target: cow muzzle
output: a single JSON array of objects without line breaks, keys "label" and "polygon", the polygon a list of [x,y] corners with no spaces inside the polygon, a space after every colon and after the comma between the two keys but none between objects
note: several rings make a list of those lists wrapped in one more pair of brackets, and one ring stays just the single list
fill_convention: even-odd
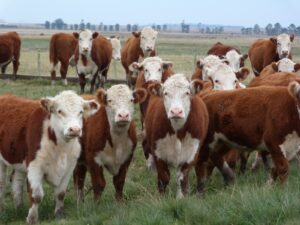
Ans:
[{"label": "cow muzzle", "polygon": [[69,128],[68,128],[66,136],[69,138],[73,138],[78,137],[81,135],[81,128],[76,126],[74,126]]},{"label": "cow muzzle", "polygon": [[288,57],[289,51],[282,51],[280,57],[280,58],[284,58]]},{"label": "cow muzzle", "polygon": [[170,108],[169,114],[169,118],[172,119],[183,119],[184,117],[184,113],[182,109],[180,108],[172,108],[171,110]]},{"label": "cow muzzle", "polygon": [[130,117],[130,116],[129,112],[119,112],[117,115],[116,122],[117,126],[122,127],[127,125],[131,122]]}]

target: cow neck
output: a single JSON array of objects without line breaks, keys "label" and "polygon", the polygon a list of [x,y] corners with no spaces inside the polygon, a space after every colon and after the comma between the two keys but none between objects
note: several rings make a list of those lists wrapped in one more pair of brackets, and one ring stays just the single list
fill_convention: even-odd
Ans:
[{"label": "cow neck", "polygon": [[86,66],[87,66],[88,62],[88,59],[86,55],[82,54],[80,54],[80,60],[81,60],[83,65]]}]

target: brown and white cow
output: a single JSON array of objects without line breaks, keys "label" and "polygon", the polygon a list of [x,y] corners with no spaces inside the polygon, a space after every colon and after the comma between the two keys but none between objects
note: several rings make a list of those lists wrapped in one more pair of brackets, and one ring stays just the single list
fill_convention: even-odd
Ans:
[{"label": "brown and white cow", "polygon": [[228,45],[224,45],[223,43],[219,42],[217,42],[213,47],[208,50],[207,54],[210,55],[215,55],[221,58],[223,58],[227,60],[229,64],[229,66],[233,68],[234,72],[238,72],[241,67],[244,67],[244,62],[248,57],[248,55],[246,54],[242,55],[238,49]]},{"label": "brown and white cow", "polygon": [[51,66],[51,71],[50,69],[52,84],[54,84],[55,83],[57,67],[58,62],[60,62],[60,72],[63,84],[67,86],[67,81],[66,77],[68,70],[69,62],[74,53],[77,43],[77,41],[74,35],[65,33],[56,33],[51,37],[50,42],[49,55]]},{"label": "brown and white cow", "polygon": [[288,174],[288,160],[294,157],[299,150],[300,140],[299,98],[300,85],[295,82],[289,85],[288,89],[285,87],[262,87],[241,89],[232,91],[221,91],[212,95],[208,95],[202,99],[206,104],[209,115],[209,127],[207,137],[202,149],[200,151],[199,160],[197,166],[198,190],[203,192],[203,185],[205,178],[205,162],[210,155],[210,158],[223,174],[225,181],[229,182],[233,179],[233,175],[232,171],[224,161],[223,156],[230,146],[247,151],[258,150],[270,152],[275,166],[272,170],[272,179],[268,180],[272,182],[279,178],[282,184],[286,181]]},{"label": "brown and white cow", "polygon": [[297,72],[300,68],[300,63],[296,63],[291,60],[287,58],[283,58],[277,62],[273,62],[269,65],[264,68],[259,75],[260,77],[263,76],[279,72],[293,72],[293,73]]},{"label": "brown and white cow", "polygon": [[138,62],[142,61],[145,57],[151,56],[155,56],[156,55],[155,48],[155,44],[157,37],[158,32],[154,30],[150,27],[145,27],[139,32],[132,32],[132,36],[127,40],[122,49],[121,54],[121,62],[125,70],[127,82],[130,87],[135,85],[136,79],[137,74],[134,74],[131,70],[130,72],[129,66],[134,62]]},{"label": "brown and white cow", "polygon": [[150,85],[148,89],[156,97],[151,99],[147,111],[145,121],[145,126],[147,146],[154,157],[158,177],[157,183],[159,192],[164,193],[170,179],[169,166],[173,166],[177,171],[176,179],[178,188],[177,197],[182,198],[187,191],[188,179],[188,175],[197,157],[200,147],[204,141],[206,135],[208,124],[208,115],[205,105],[201,99],[194,95],[199,92],[202,86],[201,81],[194,81],[190,83],[183,74],[175,74],[166,80],[164,84],[158,83]]},{"label": "brown and white cow", "polygon": [[19,36],[17,32],[9,32],[0,35],[0,63],[1,73],[4,74],[9,63],[12,62],[13,64],[13,79],[17,78],[16,73],[17,75],[18,68],[20,63],[19,62],[20,55],[21,41]]},{"label": "brown and white cow", "polygon": [[92,33],[93,32],[87,29],[78,33],[73,33],[78,42],[75,52],[75,59],[77,72],[79,77],[79,81],[81,89],[81,93],[84,93],[84,90],[86,82],[86,76],[90,74],[90,79],[91,85],[90,92],[93,93],[95,89],[95,84],[99,75],[100,85],[102,88],[107,78],[107,74],[111,60],[112,56],[112,46],[109,40],[96,32]]},{"label": "brown and white cow", "polygon": [[42,98],[40,102],[9,95],[0,97],[0,131],[1,135],[0,144],[0,199],[3,200],[6,167],[10,166],[14,169],[13,180],[13,193],[16,206],[20,207],[22,200],[22,188],[27,171],[27,175],[30,203],[30,207],[27,218],[27,222],[31,224],[38,222],[38,207],[44,195],[44,192],[42,184],[44,180],[54,186],[54,191],[56,200],[55,215],[58,217],[62,215],[64,206],[63,202],[68,183],[74,169],[81,150],[79,139],[82,133],[83,117],[87,117],[97,111],[99,106],[94,100],[86,101],[72,91],[65,91],[52,98]]},{"label": "brown and white cow", "polygon": [[123,188],[128,168],[133,156],[133,153],[137,143],[136,129],[133,118],[134,108],[134,104],[144,101],[146,94],[146,89],[138,89],[132,92],[127,85],[121,84],[113,86],[106,91],[102,89],[98,89],[96,96],[101,105],[100,110],[85,122],[85,132],[82,141],[84,162],[79,162],[74,173],[74,180],[79,199],[83,197],[83,190],[86,171],[86,166],[88,167],[91,177],[95,200],[99,199],[105,187],[106,183],[103,172],[105,167],[113,177],[113,182],[116,192],[116,199],[119,200],[123,197]]},{"label": "brown and white cow", "polygon": [[251,61],[252,68],[255,75],[256,76],[258,76],[263,69],[264,68],[273,62],[276,62],[281,59],[287,57],[291,59],[292,58],[291,53],[291,43],[293,42],[294,38],[294,34],[289,35],[284,33],[279,35],[275,38],[265,39],[259,39],[254,42],[251,46],[248,53],[250,61]]}]

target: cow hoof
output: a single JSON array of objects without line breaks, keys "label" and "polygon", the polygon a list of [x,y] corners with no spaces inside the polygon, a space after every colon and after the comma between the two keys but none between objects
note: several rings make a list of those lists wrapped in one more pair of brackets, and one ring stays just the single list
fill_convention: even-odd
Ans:
[{"label": "cow hoof", "polygon": [[156,167],[153,156],[151,155],[149,155],[149,157],[146,162],[146,165],[148,169],[149,170],[153,172],[157,171],[156,170]]},{"label": "cow hoof", "polygon": [[38,217],[34,215],[28,215],[26,219],[26,222],[29,224],[36,224],[38,221]]},{"label": "cow hoof", "polygon": [[59,220],[64,218],[64,208],[62,207],[58,209],[55,213],[55,218]]},{"label": "cow hoof", "polygon": [[67,86],[68,84],[67,79],[63,79],[62,82],[64,86]]}]

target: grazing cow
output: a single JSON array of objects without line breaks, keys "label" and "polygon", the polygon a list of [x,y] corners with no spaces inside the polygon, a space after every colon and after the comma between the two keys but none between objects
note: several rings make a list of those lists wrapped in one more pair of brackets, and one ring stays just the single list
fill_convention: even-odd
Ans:
[{"label": "grazing cow", "polygon": [[86,75],[91,75],[90,79],[91,85],[90,92],[93,93],[95,89],[95,84],[99,75],[100,77],[100,86],[103,87],[105,82],[107,78],[107,74],[111,60],[112,56],[112,46],[109,40],[103,36],[101,36],[96,32],[92,33],[91,31],[86,29],[86,30],[82,31],[79,33],[73,33],[76,39],[78,39],[78,43],[75,52],[75,59],[77,72],[79,77],[79,81],[81,89],[81,93],[84,93],[84,90],[86,82]]},{"label": "grazing cow", "polygon": [[198,191],[203,191],[203,187],[205,178],[205,162],[210,155],[210,158],[222,173],[226,182],[233,181],[233,172],[224,161],[223,156],[228,149],[228,146],[233,146],[246,151],[256,150],[269,151],[272,157],[275,166],[272,170],[272,177],[269,181],[271,184],[278,177],[283,184],[286,181],[288,173],[288,160],[294,157],[299,150],[300,140],[300,121],[299,116],[300,86],[296,81],[289,85],[288,89],[285,87],[262,87],[241,89],[232,91],[221,91],[212,95],[208,95],[202,99],[206,104],[209,115],[209,127],[207,137],[202,149],[200,151],[199,160],[196,167],[198,182]]},{"label": "grazing cow", "polygon": [[130,72],[129,66],[134,62],[138,62],[142,61],[143,58],[150,56],[154,56],[156,55],[155,48],[155,44],[157,37],[158,32],[154,30],[150,27],[145,27],[140,31],[142,32],[132,32],[132,35],[125,43],[121,53],[121,62],[125,70],[127,82],[130,87],[135,85],[136,79],[137,74],[134,74],[131,70]]},{"label": "grazing cow", "polygon": [[63,84],[67,86],[67,81],[66,77],[68,70],[69,62],[74,53],[77,43],[77,41],[74,35],[65,33],[56,33],[51,37],[50,42],[49,56],[51,65],[51,76],[52,84],[55,84],[57,65],[59,61],[60,63],[60,72]]},{"label": "grazing cow", "polygon": [[246,54],[242,55],[239,50],[231,46],[225,45],[220,42],[217,42],[213,47],[208,50],[207,54],[210,55],[215,55],[221,58],[222,58],[226,59],[231,67],[233,68],[234,72],[238,72],[241,67],[244,67],[244,62],[248,57],[248,55]]},{"label": "grazing cow", "polygon": [[137,140],[135,124],[133,118],[134,104],[144,101],[146,94],[146,89],[138,89],[134,91],[130,90],[128,86],[122,84],[113,86],[106,91],[102,89],[98,90],[96,97],[101,105],[100,110],[93,116],[88,119],[85,124],[85,132],[82,139],[83,152],[86,165],[80,162],[74,172],[75,184],[79,197],[83,197],[83,188],[85,175],[87,166],[90,172],[95,200],[99,199],[105,187],[106,183],[103,172],[105,167],[113,176],[113,183],[115,187],[117,200],[122,199],[123,193],[123,188],[128,168],[133,156],[133,152],[137,144]]},{"label": "grazing cow", "polygon": [[273,62],[276,62],[281,59],[287,57],[291,59],[292,58],[291,53],[291,42],[293,42],[294,38],[294,34],[289,35],[284,33],[279,35],[275,38],[265,39],[259,39],[254,42],[251,46],[248,53],[250,61],[251,61],[252,68],[255,75],[256,76],[258,76],[263,69],[264,68]]},{"label": "grazing cow", "polygon": [[11,96],[4,96],[0,97],[0,131],[1,135],[0,144],[0,195],[3,199],[5,176],[5,171],[7,166],[14,168],[13,181],[13,190],[14,198],[17,208],[21,205],[22,188],[24,179],[27,171],[28,186],[30,201],[30,207],[27,219],[28,223],[33,224],[38,221],[38,207],[44,195],[44,191],[42,185],[43,179],[53,185],[56,199],[55,215],[59,217],[63,212],[63,206],[64,195],[81,150],[79,139],[82,133],[83,117],[87,117],[97,111],[99,107],[95,101],[85,101],[72,91],[65,91],[52,98],[43,98],[40,102],[28,100],[19,97]]},{"label": "grazing cow", "polygon": [[291,60],[287,58],[283,58],[277,62],[273,62],[269,65],[264,68],[259,75],[259,76],[263,76],[279,72],[297,72],[300,68],[300,63],[296,63]]},{"label": "grazing cow", "polygon": [[13,64],[13,77],[14,81],[17,77],[16,75],[17,73],[20,62],[19,64],[21,41],[19,36],[17,32],[9,32],[0,35],[0,63],[1,73],[4,74],[9,63],[12,62]]},{"label": "grazing cow", "polygon": [[116,36],[112,36],[108,38],[107,39],[111,42],[112,46],[112,58],[119,61],[121,58],[121,44],[120,37],[118,36],[114,37]]},{"label": "grazing cow", "polygon": [[148,89],[152,95],[156,95],[149,103],[145,120],[145,126],[147,146],[154,157],[155,164],[157,171],[158,178],[157,183],[159,192],[164,193],[170,179],[169,165],[177,169],[176,179],[178,188],[177,197],[180,198],[187,192],[188,176],[190,170],[194,164],[201,146],[205,139],[208,125],[208,115],[205,105],[200,97],[194,95],[200,91],[202,85],[201,81],[194,80],[190,84],[183,74],[175,74],[166,80],[164,84],[158,83],[150,85]]}]

